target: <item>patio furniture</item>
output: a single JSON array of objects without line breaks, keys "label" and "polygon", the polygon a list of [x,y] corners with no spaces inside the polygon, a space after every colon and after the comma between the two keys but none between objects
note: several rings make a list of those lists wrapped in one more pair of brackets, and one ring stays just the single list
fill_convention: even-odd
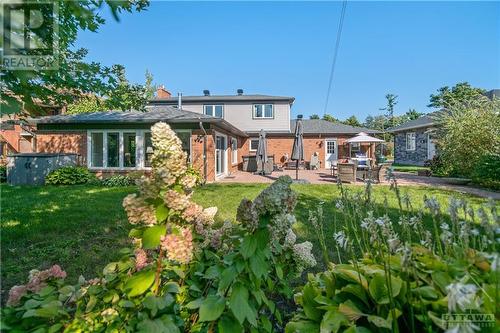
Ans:
[{"label": "patio furniture", "polygon": [[309,169],[312,170],[318,170],[320,167],[319,155],[316,151],[311,157],[311,159],[309,165]]},{"label": "patio furniture", "polygon": [[267,157],[267,161],[262,164],[263,163],[256,163],[256,169],[255,173],[265,175],[270,175],[274,169],[274,155],[268,155]]},{"label": "patio furniture", "polygon": [[355,163],[339,163],[337,164],[338,172],[338,178],[339,178],[341,182],[346,182],[355,183],[356,181],[356,174],[357,172]]},{"label": "patio furniture", "polygon": [[371,171],[371,179],[379,183],[383,182],[385,180],[387,173],[387,171],[391,165],[390,163],[383,163],[378,165],[373,169]]},{"label": "patio furniture", "polygon": [[330,165],[331,176],[335,177],[338,169],[338,162],[336,161],[332,161]]}]

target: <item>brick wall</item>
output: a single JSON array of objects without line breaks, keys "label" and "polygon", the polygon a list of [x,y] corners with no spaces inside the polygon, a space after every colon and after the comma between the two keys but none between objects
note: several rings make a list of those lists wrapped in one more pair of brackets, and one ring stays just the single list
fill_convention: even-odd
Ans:
[{"label": "brick wall", "polygon": [[7,153],[29,153],[33,152],[33,137],[25,137],[21,136],[22,129],[20,125],[14,124],[11,129],[1,129],[0,133],[6,143]]},{"label": "brick wall", "polygon": [[75,153],[79,155],[79,159],[82,164],[86,165],[87,151],[87,138],[86,131],[68,131],[66,132],[38,132],[36,138],[36,152],[47,153]]}]

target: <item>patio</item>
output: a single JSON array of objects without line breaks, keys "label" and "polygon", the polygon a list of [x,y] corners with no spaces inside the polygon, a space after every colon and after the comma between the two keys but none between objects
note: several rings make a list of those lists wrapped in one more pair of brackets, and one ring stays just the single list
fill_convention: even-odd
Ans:
[{"label": "patio", "polygon": [[[406,186],[428,186],[457,191],[462,193],[466,193],[486,198],[492,198],[496,200],[500,200],[500,193],[463,185],[455,185],[449,184],[443,179],[436,177],[432,177],[418,176],[413,174],[402,172],[394,172],[399,185]],[[269,175],[261,175],[248,172],[239,171],[217,181],[221,183],[271,183],[281,176],[287,175],[295,180],[295,170],[285,170],[281,171],[274,171]],[[331,176],[330,170],[324,169],[318,170],[299,170],[299,179],[312,184],[335,184],[338,178]],[[364,185],[364,181],[357,181],[354,185]],[[381,185],[388,185],[387,180],[381,183]]]}]

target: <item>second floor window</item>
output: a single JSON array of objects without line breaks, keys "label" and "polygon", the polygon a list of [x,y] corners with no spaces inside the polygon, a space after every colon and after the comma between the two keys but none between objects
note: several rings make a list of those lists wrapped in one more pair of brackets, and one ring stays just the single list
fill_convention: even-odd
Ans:
[{"label": "second floor window", "polygon": [[253,107],[253,118],[274,118],[274,113],[273,104],[254,104]]},{"label": "second floor window", "polygon": [[204,114],[220,118],[223,118],[223,105],[204,105]]}]

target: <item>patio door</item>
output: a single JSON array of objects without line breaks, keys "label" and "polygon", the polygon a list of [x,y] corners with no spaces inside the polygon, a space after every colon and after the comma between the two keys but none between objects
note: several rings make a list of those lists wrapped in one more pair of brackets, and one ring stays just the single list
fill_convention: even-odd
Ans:
[{"label": "patio door", "polygon": [[219,176],[226,174],[227,156],[226,157],[227,146],[226,137],[221,135],[216,135],[216,139],[215,162],[216,175]]},{"label": "patio door", "polygon": [[325,168],[330,169],[333,162],[336,162],[338,159],[337,139],[325,139]]}]

